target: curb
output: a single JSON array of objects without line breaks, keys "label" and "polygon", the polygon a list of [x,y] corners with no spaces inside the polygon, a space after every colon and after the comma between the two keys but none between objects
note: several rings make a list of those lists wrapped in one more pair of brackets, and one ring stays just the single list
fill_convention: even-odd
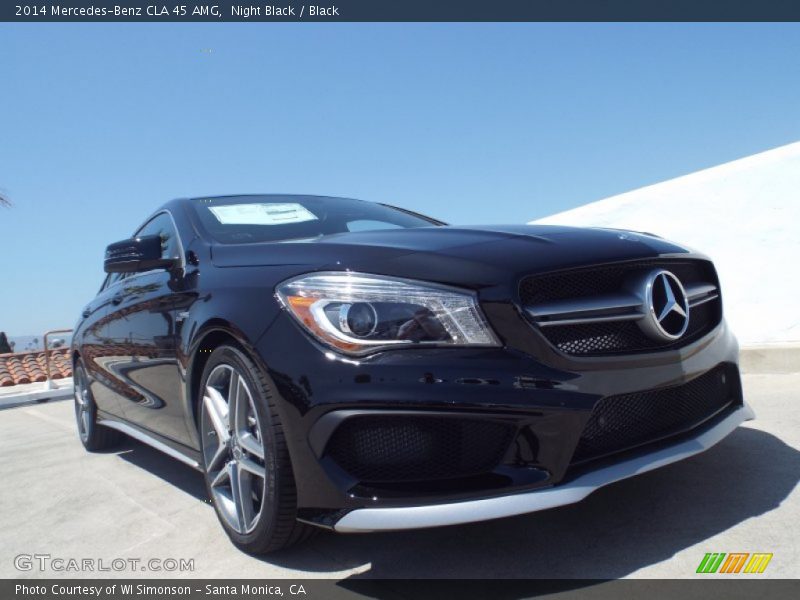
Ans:
[{"label": "curb", "polygon": [[800,342],[755,345],[742,347],[740,351],[740,370],[747,374],[787,374],[800,372]]},{"label": "curb", "polygon": [[72,378],[59,380],[60,384],[52,389],[41,388],[40,384],[35,386],[27,385],[20,390],[12,393],[6,389],[0,395],[0,410],[20,406],[58,400],[65,400],[71,398],[73,394]]}]

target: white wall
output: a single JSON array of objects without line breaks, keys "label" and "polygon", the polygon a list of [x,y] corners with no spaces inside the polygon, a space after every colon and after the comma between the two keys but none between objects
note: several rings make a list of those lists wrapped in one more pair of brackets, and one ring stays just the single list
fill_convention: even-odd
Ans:
[{"label": "white wall", "polygon": [[726,317],[743,345],[800,340],[800,142],[799,142],[688,175],[605,199],[535,221],[537,223],[610,227],[651,232],[704,252],[715,261],[721,280]]}]

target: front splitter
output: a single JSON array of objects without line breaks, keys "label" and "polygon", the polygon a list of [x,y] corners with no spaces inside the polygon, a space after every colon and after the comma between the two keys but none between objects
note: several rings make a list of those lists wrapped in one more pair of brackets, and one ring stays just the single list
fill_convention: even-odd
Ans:
[{"label": "front splitter", "polygon": [[422,506],[356,509],[346,514],[335,524],[334,529],[340,532],[362,532],[385,531],[425,528],[470,523],[524,514],[579,502],[597,489],[621,480],[662,467],[700,453],[715,445],[731,433],[743,422],[754,418],[754,412],[746,403],[711,427],[688,439],[684,439],[674,444],[588,472],[567,483],[541,490],[485,499]]}]

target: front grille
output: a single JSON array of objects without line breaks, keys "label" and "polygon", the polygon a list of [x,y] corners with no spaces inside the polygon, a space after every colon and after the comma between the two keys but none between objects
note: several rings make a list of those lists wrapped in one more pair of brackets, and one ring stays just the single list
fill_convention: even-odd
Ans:
[{"label": "front grille", "polygon": [[715,415],[736,401],[739,395],[738,371],[734,365],[721,365],[686,383],[678,386],[603,398],[596,405],[583,431],[572,460],[573,464],[600,457],[659,440],[692,429]]},{"label": "front grille", "polygon": [[664,350],[680,347],[700,337],[712,329],[719,322],[718,305],[713,301],[691,308],[689,326],[685,334],[675,342],[667,343],[651,339],[632,321],[613,321],[542,328],[543,333],[548,340],[560,350],[568,354],[589,356],[594,355],[626,353],[643,351]]},{"label": "front grille", "polygon": [[[657,261],[649,260],[598,266],[527,277],[520,282],[519,294],[521,303],[526,307],[562,300],[569,300],[618,293],[626,289],[626,283],[655,269],[665,269],[676,275],[685,287],[694,284],[708,283],[718,287],[718,281],[712,263],[702,260],[679,260]],[[691,308],[688,329],[680,339],[671,342],[652,339],[645,334],[633,320],[603,321],[546,326],[537,323],[538,329],[547,340],[560,351],[570,355],[583,356],[609,355],[664,350],[681,347],[701,337],[718,325],[721,320],[721,302],[718,298]]]},{"label": "front grille", "polygon": [[515,430],[512,425],[493,421],[465,418],[406,415],[367,415],[352,417],[337,428],[326,447],[326,454],[348,473],[361,482],[371,484],[465,478],[491,472],[502,459],[512,439]]}]

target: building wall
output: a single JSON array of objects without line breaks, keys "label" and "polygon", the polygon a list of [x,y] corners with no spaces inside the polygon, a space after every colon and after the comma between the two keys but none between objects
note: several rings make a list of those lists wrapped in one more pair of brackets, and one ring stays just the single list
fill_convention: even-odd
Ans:
[{"label": "building wall", "polygon": [[651,232],[692,247],[708,255],[715,261],[721,280],[726,317],[743,345],[800,341],[800,142],[595,202],[541,219],[534,223],[610,227]]}]

